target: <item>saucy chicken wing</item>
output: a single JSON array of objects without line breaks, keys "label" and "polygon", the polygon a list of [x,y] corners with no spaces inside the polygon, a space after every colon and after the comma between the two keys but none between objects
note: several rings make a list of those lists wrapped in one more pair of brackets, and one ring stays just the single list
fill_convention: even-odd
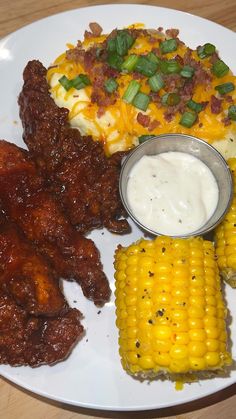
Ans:
[{"label": "saucy chicken wing", "polygon": [[71,352],[74,346],[83,335],[83,327],[80,323],[81,313],[76,309],[67,308],[63,313],[55,317],[49,318],[32,316],[15,302],[12,297],[5,295],[0,295],[0,364],[9,364],[13,366],[28,365],[32,367],[38,366],[44,364],[52,364],[66,359]]},{"label": "saucy chicken wing", "polygon": [[58,275],[67,279],[74,279],[81,285],[84,295],[95,302],[95,304],[100,305],[107,301],[110,296],[110,290],[108,282],[102,269],[99,253],[93,241],[84,237],[72,227],[56,199],[46,189],[44,179],[38,174],[34,163],[30,158],[27,151],[22,149],[11,143],[1,140],[0,145],[0,207],[12,221],[16,223],[24,233],[26,237],[34,243],[43,255],[48,258]]},{"label": "saucy chicken wing", "polygon": [[49,181],[52,189],[62,204],[71,221],[79,231],[84,232],[104,226],[113,233],[125,233],[129,231],[129,225],[126,219],[120,219],[125,213],[119,195],[119,178],[122,153],[118,153],[109,158],[105,154],[101,143],[93,141],[91,137],[82,137],[77,129],[70,128],[68,120],[68,110],[64,108],[59,108],[54,102],[50,95],[46,77],[46,68],[38,61],[29,61],[24,71],[24,85],[19,97],[20,115],[23,124],[24,132],[23,138],[38,166]]},{"label": "saucy chicken wing", "polygon": [[16,226],[8,222],[5,218],[0,221],[0,293],[9,295],[21,306],[29,313],[35,315],[54,316],[64,310],[68,306],[61,291],[59,279],[46,259],[41,256],[36,250],[32,243],[27,240],[22,233]]}]

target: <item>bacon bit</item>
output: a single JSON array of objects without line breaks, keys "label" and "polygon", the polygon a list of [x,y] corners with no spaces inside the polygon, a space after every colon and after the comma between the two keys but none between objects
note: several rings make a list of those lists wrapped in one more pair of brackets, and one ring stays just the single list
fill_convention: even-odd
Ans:
[{"label": "bacon bit", "polygon": [[224,101],[217,98],[213,95],[211,95],[211,100],[210,104],[211,108],[211,112],[214,114],[219,114],[222,110],[222,102]]},{"label": "bacon bit", "polygon": [[228,95],[225,95],[224,97],[227,102],[229,103],[233,103],[234,102],[232,96]]},{"label": "bacon bit", "polygon": [[148,127],[150,123],[150,118],[149,116],[144,114],[140,112],[137,115],[137,122],[144,127]]},{"label": "bacon bit", "polygon": [[96,57],[94,53],[90,50],[91,51],[86,51],[84,57],[84,66],[85,70],[89,72],[93,67],[96,60]]},{"label": "bacon bit", "polygon": [[101,34],[103,30],[101,26],[96,22],[91,22],[90,24],[89,22],[89,27],[92,33],[95,37],[99,37]]},{"label": "bacon bit", "polygon": [[77,48],[70,49],[66,51],[66,58],[69,60],[81,63],[85,62],[84,61],[85,51],[76,47]]},{"label": "bacon bit", "polygon": [[100,106],[98,109],[97,113],[97,117],[100,118],[104,115],[106,111],[105,107]]},{"label": "bacon bit", "polygon": [[223,123],[225,127],[231,125],[231,121],[229,117],[226,117],[222,119],[222,123]]},{"label": "bacon bit", "polygon": [[147,78],[145,76],[140,73],[134,71],[132,74],[133,79],[137,80],[141,80]]},{"label": "bacon bit", "polygon": [[159,126],[160,126],[160,122],[157,120],[152,120],[149,125],[148,127],[148,131],[150,132],[152,131]]},{"label": "bacon bit", "polygon": [[168,37],[173,38],[177,38],[178,34],[179,36],[179,30],[177,29],[170,28],[172,29],[167,29],[165,32]]},{"label": "bacon bit", "polygon": [[159,27],[157,28],[158,32],[163,32],[163,27]]},{"label": "bacon bit", "polygon": [[175,59],[182,67],[184,65],[184,61],[182,57],[181,56],[177,54],[175,58]]}]

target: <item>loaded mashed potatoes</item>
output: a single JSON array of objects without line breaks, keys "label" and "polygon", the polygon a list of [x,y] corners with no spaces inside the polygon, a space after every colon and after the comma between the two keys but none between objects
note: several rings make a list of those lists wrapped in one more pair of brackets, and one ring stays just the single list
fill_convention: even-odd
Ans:
[{"label": "loaded mashed potatoes", "polygon": [[179,38],[179,30],[171,29],[164,32],[162,28],[155,30],[144,29],[142,25],[134,25],[122,30],[115,29],[108,35],[102,33],[102,28],[96,23],[90,23],[90,32],[85,31],[84,40],[78,42],[76,46],[70,45],[68,50],[57,58],[46,74],[51,90],[51,94],[58,106],[68,108],[71,126],[78,128],[82,135],[91,135],[94,140],[102,142],[108,156],[119,150],[127,150],[145,140],[148,136],[166,133],[177,133],[190,134],[203,139],[212,144],[227,158],[236,155],[236,78],[227,65],[219,56],[215,46],[209,43],[199,46],[194,50],[185,45]]}]

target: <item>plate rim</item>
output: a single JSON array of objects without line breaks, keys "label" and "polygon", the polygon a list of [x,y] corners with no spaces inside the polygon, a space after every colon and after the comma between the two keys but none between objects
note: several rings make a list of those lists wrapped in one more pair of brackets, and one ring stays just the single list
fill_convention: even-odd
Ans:
[{"label": "plate rim", "polygon": [[[2,374],[1,369],[2,364],[0,367],[0,375],[11,383],[12,383],[30,392],[30,393],[44,397],[46,399],[64,403],[69,406],[74,406],[88,409],[110,411],[119,411],[123,412],[157,410],[177,406],[184,404],[190,404],[194,401],[202,399],[223,390],[235,384],[236,380],[234,377],[232,382],[228,376],[226,381],[230,380],[231,381],[222,385],[217,389],[210,390],[199,397],[198,395],[192,397],[186,401],[175,401],[164,404],[159,407],[151,407],[131,406],[124,408],[121,406],[103,406],[76,401],[68,401],[54,395],[49,395],[42,391],[32,390],[29,384],[22,384],[19,378],[15,377],[12,379],[9,375],[9,373]],[[38,19],[19,28],[0,39],[0,42],[10,39],[42,22],[57,18],[59,16],[72,14],[81,10],[87,10],[89,9],[94,10],[98,9],[127,8],[142,9],[144,8],[160,10],[164,12],[168,11],[176,13],[183,16],[188,16],[206,24],[210,24],[222,30],[227,31],[232,36],[236,36],[236,32],[220,24],[209,19],[180,10],[172,8],[159,6],[158,5],[127,3],[114,3],[112,4],[103,4],[78,7],[63,11]],[[21,368],[19,367],[9,367],[12,368]]]}]

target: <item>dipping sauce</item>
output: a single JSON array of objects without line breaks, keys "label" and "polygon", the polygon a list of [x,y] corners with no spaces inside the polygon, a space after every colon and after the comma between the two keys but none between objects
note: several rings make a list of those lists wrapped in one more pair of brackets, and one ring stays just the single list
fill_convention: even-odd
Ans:
[{"label": "dipping sauce", "polygon": [[192,155],[186,153],[173,151],[151,156],[143,156],[135,165],[130,172],[127,185],[127,197],[130,208],[138,221],[144,226],[160,234],[174,236],[189,234],[197,230],[205,224],[213,214],[217,206],[219,194],[218,186],[215,178],[210,169],[200,160]]}]

